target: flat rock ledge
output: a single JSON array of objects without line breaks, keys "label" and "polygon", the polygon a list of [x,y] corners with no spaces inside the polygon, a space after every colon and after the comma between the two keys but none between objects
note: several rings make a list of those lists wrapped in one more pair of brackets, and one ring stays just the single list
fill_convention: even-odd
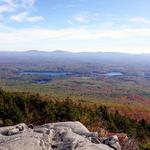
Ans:
[{"label": "flat rock ledge", "polygon": [[32,128],[32,125],[28,126],[24,123],[13,126],[5,127],[1,127],[0,130],[0,150],[75,150],[73,149],[80,150],[121,150],[118,140],[118,136],[114,136],[106,138],[99,138],[97,133],[93,132],[89,132],[89,130],[83,125],[79,122],[59,122],[57,123],[52,123],[46,124]]}]

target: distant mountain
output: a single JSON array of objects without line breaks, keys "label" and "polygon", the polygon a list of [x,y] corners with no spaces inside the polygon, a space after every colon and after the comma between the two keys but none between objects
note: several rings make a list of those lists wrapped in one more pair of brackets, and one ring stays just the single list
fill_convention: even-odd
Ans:
[{"label": "distant mountain", "polygon": [[34,50],[29,50],[24,52],[31,53],[71,53],[71,52],[60,50],[48,51]]},{"label": "distant mountain", "polygon": [[54,50],[56,51],[52,51],[52,53],[71,53],[71,52],[60,50]]},{"label": "distant mountain", "polygon": [[0,52],[0,59],[3,60],[12,61],[10,60],[31,61],[53,61],[55,64],[57,60],[57,63],[66,63],[64,62],[73,63],[80,63],[105,64],[115,64],[138,65],[146,65],[150,66],[150,54],[133,54],[123,53],[105,52],[80,52],[76,53],[65,51],[60,50],[50,51],[28,50],[30,51],[18,52]]},{"label": "distant mountain", "polygon": [[31,53],[45,53],[46,51],[33,50],[29,50],[24,52]]}]

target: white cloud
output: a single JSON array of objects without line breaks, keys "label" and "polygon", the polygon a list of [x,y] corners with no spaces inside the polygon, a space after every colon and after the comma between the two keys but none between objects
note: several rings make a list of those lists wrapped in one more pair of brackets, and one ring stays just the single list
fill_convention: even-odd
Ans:
[{"label": "white cloud", "polygon": [[[36,0],[0,0],[0,14],[4,19],[5,17],[5,13],[7,13],[8,17],[7,15],[8,19],[9,19],[13,20],[17,22],[26,22],[24,21],[30,22],[34,22],[40,20],[44,19],[43,18],[42,16],[30,16],[29,13],[33,10]],[[13,15],[16,14],[18,15]]]},{"label": "white cloud", "polygon": [[33,49],[47,49],[51,48],[55,49],[59,48],[66,49],[82,50],[83,49],[89,50],[91,49],[96,50],[100,50],[102,49],[107,50],[107,49],[116,51],[116,47],[118,51],[124,49],[128,49],[130,53],[132,49],[133,50],[137,52],[139,49],[141,53],[144,48],[148,51],[150,46],[148,42],[150,38],[150,29],[148,28],[135,28],[137,29],[128,28],[113,30],[111,29],[107,30],[97,29],[91,30],[93,29],[79,28],[70,28],[62,29],[38,28],[14,29],[10,28],[7,29],[3,28],[3,29],[0,33],[0,49],[3,50],[9,50],[14,49],[19,50],[24,49],[22,50]]},{"label": "white cloud", "polygon": [[22,12],[16,15],[13,15],[9,18],[12,20],[18,22],[33,22],[45,19],[41,16],[30,16],[28,12]]},{"label": "white cloud", "polygon": [[129,21],[137,23],[140,23],[150,25],[150,20],[143,17],[136,17],[129,19]]},{"label": "white cloud", "polygon": [[17,3],[13,0],[1,0],[0,5],[0,13],[10,12],[15,11],[16,7],[17,7]]},{"label": "white cloud", "polygon": [[34,6],[34,5],[36,1],[37,0],[1,0],[0,3],[0,13],[10,12],[17,11],[17,10],[22,8],[23,9],[28,9]]},{"label": "white cloud", "polygon": [[79,4],[74,3],[72,4],[62,4],[56,5],[52,7],[53,10],[60,9],[65,9],[63,8],[68,9],[78,7],[81,5]]},{"label": "white cloud", "polygon": [[87,21],[85,17],[86,16],[81,15],[77,15],[74,19],[76,21],[82,23]]},{"label": "white cloud", "polygon": [[3,18],[4,19],[3,15],[0,14],[0,23],[3,22]]},{"label": "white cloud", "polygon": [[72,24],[75,23],[87,23],[98,20],[99,16],[99,14],[97,13],[83,12],[82,13],[76,14],[76,15],[71,18],[73,19],[68,20],[68,23]]},{"label": "white cloud", "polygon": [[22,2],[22,6],[25,8],[33,7],[36,1],[37,0],[21,0]]},{"label": "white cloud", "polygon": [[13,42],[17,43],[19,41],[29,41],[49,39],[49,40],[54,39],[60,40],[58,39],[65,40],[96,40],[105,38],[114,39],[135,38],[133,37],[149,37],[150,39],[150,29],[148,28],[127,29],[109,30],[105,30],[97,29],[93,30],[81,28],[74,29],[76,28],[59,29],[59,30],[40,28],[31,28],[27,29],[20,29],[18,30],[14,29],[8,32],[9,31],[4,32],[0,32],[0,43],[3,42]]}]

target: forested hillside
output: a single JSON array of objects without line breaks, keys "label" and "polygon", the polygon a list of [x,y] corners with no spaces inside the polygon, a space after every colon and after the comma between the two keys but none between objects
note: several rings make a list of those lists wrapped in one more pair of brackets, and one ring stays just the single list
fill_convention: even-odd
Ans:
[{"label": "forested hillside", "polygon": [[[52,98],[47,98],[38,94],[20,93],[14,93],[6,92],[1,89],[0,92],[0,125],[3,126],[16,124],[22,122],[29,124],[31,123],[36,125],[41,124],[48,122],[67,121],[80,121],[84,124],[90,129],[94,131],[101,133],[101,128],[104,128],[110,132],[121,133],[127,133],[129,137],[133,137],[140,142],[138,144],[146,144],[150,139],[150,125],[145,120],[141,120],[137,122],[130,118],[126,116],[122,115],[117,111],[115,113],[109,112],[106,106],[102,105],[103,106],[89,105],[83,102],[75,102],[67,97],[66,100],[59,100]],[[148,146],[144,145],[143,148]]]}]

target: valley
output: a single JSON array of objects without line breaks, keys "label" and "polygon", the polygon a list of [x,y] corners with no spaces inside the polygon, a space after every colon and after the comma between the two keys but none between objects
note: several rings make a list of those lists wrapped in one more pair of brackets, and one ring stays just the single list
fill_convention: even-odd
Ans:
[{"label": "valley", "polygon": [[10,53],[6,52],[0,52],[0,87],[6,91],[15,92],[39,93],[43,95],[47,95],[61,99],[66,99],[64,98],[69,97],[77,101],[84,101],[97,104],[104,104],[109,106],[111,110],[116,109],[120,110],[122,113],[127,114],[137,120],[144,118],[150,121],[150,60],[150,56],[143,54],[139,55],[116,53],[72,53],[61,51],[46,52],[36,51],[29,51],[25,52],[14,52]]}]

